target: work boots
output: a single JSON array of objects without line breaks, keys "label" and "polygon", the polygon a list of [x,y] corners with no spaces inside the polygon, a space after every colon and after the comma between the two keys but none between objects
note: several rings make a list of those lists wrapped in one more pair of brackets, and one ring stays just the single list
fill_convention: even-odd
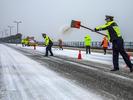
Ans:
[{"label": "work boots", "polygon": [[131,69],[130,67],[130,72],[133,72],[133,66]]},{"label": "work boots", "polygon": [[118,71],[119,69],[120,68],[115,69],[117,68],[110,70],[111,71]]}]

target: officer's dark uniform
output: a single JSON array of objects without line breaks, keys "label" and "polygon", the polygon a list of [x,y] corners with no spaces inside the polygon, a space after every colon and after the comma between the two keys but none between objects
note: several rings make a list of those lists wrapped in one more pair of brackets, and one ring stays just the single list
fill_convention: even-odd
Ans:
[{"label": "officer's dark uniform", "polygon": [[113,20],[113,16],[109,16],[107,15],[105,20],[108,22],[106,24],[95,28],[94,30],[97,31],[106,30],[107,32],[108,39],[109,39],[111,43],[112,41],[113,48],[112,46],[113,52],[113,61],[114,69],[110,70],[113,71],[119,70],[119,66],[118,61],[119,57],[119,53],[121,54],[125,62],[130,69],[130,72],[132,72],[133,70],[131,62],[125,50],[124,51],[123,39],[121,35],[121,34],[120,30],[118,26]]},{"label": "officer's dark uniform", "polygon": [[48,51],[52,54],[49,56],[53,56],[53,53],[51,49],[53,45],[53,43],[51,39],[45,34],[43,32],[42,36],[43,36],[45,40],[45,44],[44,44],[46,47],[46,52],[45,56],[48,56]]}]

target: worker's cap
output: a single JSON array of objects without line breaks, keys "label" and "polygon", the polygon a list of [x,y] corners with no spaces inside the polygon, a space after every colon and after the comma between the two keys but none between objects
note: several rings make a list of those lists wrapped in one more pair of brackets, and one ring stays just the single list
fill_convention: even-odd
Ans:
[{"label": "worker's cap", "polygon": [[89,35],[88,33],[85,37],[86,38],[91,36]]},{"label": "worker's cap", "polygon": [[42,35],[46,35],[46,33],[42,33]]},{"label": "worker's cap", "polygon": [[107,18],[104,20],[111,19],[113,20],[114,16],[106,15],[105,17]]}]

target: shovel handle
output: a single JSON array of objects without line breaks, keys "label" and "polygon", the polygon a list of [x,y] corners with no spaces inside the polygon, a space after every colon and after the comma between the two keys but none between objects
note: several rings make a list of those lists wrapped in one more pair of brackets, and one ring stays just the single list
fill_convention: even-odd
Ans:
[{"label": "shovel handle", "polygon": [[93,32],[95,32],[99,34],[107,37],[108,36],[100,32],[96,31],[95,31],[92,29],[82,25],[80,25],[80,26],[89,30]]}]

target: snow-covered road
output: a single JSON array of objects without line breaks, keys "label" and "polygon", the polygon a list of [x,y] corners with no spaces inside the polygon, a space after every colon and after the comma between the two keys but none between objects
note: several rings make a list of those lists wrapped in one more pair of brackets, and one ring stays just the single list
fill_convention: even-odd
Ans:
[{"label": "snow-covered road", "polygon": [[91,90],[89,91],[75,84],[69,80],[62,77],[58,74],[48,69],[37,62],[12,49],[8,47],[1,44],[0,45],[0,63],[2,68],[1,72],[3,77],[2,79],[3,84],[4,84],[0,92],[0,100],[101,100],[105,99],[106,100],[107,98],[101,96],[96,93],[92,92]]},{"label": "snow-covered road", "polygon": [[[103,53],[93,52],[90,53],[92,54],[86,54],[86,53],[85,51],[81,51],[82,59],[84,60],[96,62],[103,64],[104,64],[108,65],[113,66],[112,61],[112,54],[108,54],[104,55]],[[60,56],[66,56],[72,58],[77,58],[78,56],[79,51],[77,50],[72,50],[68,49],[60,50],[58,48],[54,48],[52,49],[54,54]],[[120,66],[118,67],[122,68],[125,68],[126,65],[122,57],[121,56],[120,54],[119,60],[119,64]],[[22,47],[20,44],[16,46],[17,45],[11,44],[9,45],[23,49],[32,49],[33,51],[34,47]],[[36,50],[37,51],[44,53],[45,53],[45,47],[38,47],[37,45]],[[133,57],[131,57],[131,60],[133,64]]]}]

